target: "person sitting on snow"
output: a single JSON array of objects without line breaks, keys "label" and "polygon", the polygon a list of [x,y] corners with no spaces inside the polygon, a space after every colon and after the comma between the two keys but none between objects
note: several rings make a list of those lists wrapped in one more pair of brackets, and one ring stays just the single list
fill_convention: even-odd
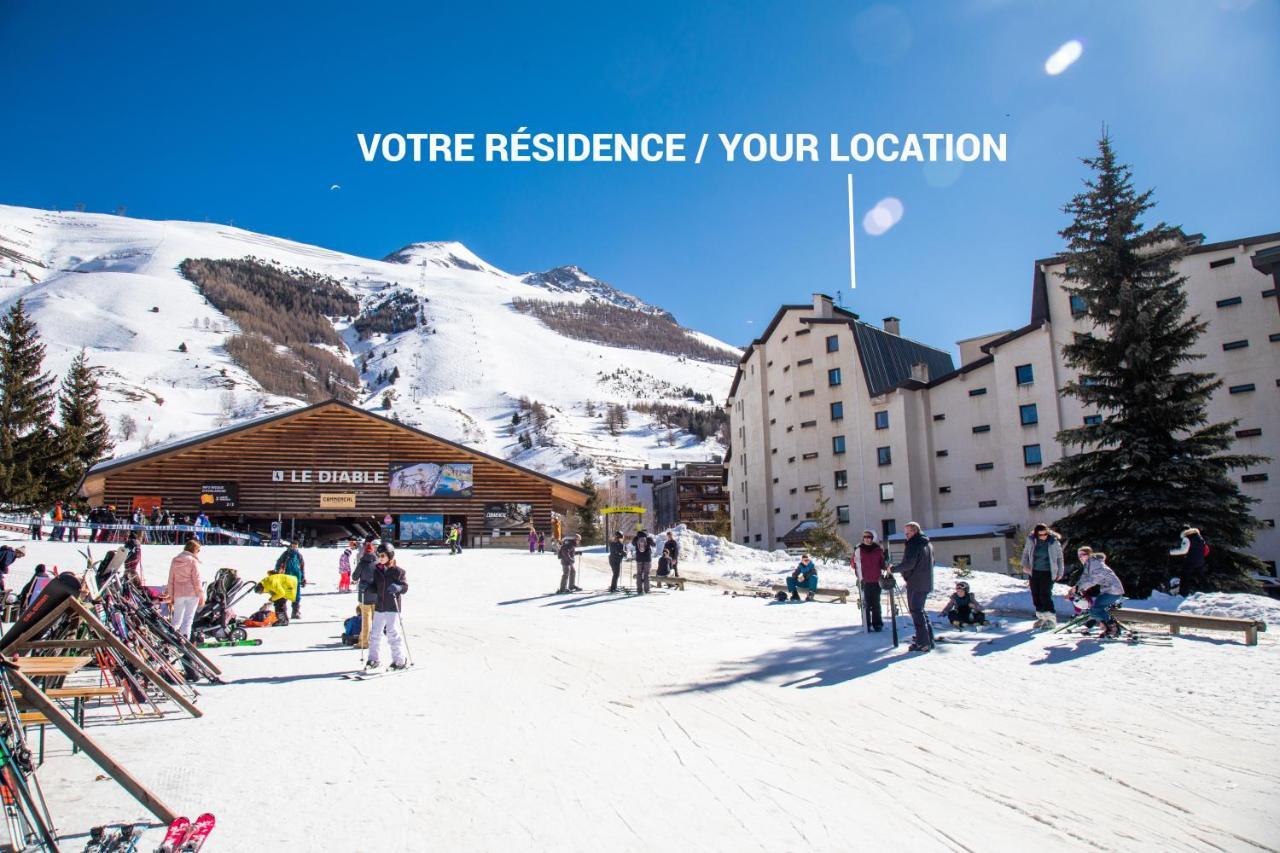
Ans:
[{"label": "person sitting on snow", "polygon": [[287,607],[290,602],[296,602],[297,596],[297,579],[292,575],[287,573],[283,567],[278,567],[269,574],[256,586],[255,591],[269,595],[273,604],[276,617],[276,626],[287,626],[289,622]]},{"label": "person sitting on snow", "polygon": [[354,646],[359,644],[362,633],[362,614],[361,610],[358,606],[355,611],[355,615],[345,620],[343,624],[343,632],[341,641],[344,646]]},{"label": "person sitting on snow", "polygon": [[950,597],[940,614],[948,618],[954,628],[966,625],[985,626],[986,619],[976,599],[970,591],[968,583],[963,581],[958,581],[955,586],[955,591]]},{"label": "person sitting on snow", "polygon": [[812,601],[818,586],[818,577],[817,568],[808,554],[804,554],[796,569],[787,577],[786,582],[791,601],[799,601],[798,587],[807,588],[806,601]]}]

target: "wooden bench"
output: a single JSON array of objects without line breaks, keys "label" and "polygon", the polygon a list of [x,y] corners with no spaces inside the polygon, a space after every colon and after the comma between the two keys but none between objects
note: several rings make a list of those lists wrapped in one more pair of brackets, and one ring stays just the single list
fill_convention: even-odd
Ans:
[{"label": "wooden bench", "polygon": [[[115,698],[123,694],[124,688],[120,685],[86,686],[49,688],[42,691],[49,699],[71,699],[73,703],[73,719],[80,728],[84,729],[85,719],[85,700],[93,698]],[[20,711],[20,720],[23,725],[37,725],[41,726],[40,737],[40,764],[44,759],[44,727],[50,723],[43,713],[36,711]],[[22,691],[13,689],[12,694],[16,702],[22,703],[23,699]],[[72,753],[76,754],[80,749],[73,743]]]},{"label": "wooden bench", "polygon": [[[815,590],[810,590],[805,587],[797,587],[797,593],[804,589],[804,594],[807,595],[811,592],[815,595],[821,595],[831,597],[834,603],[846,604],[850,593],[848,589],[834,588],[818,588]],[[771,588],[775,594],[779,592],[788,592],[787,585],[773,585]]]},{"label": "wooden bench", "polygon": [[[665,584],[674,586],[680,591],[684,591],[685,578],[673,575],[659,576],[651,572],[649,576],[650,587],[656,587]],[[638,576],[633,573],[632,580],[638,580]]]},{"label": "wooden bench", "polygon": [[1122,607],[1115,610],[1115,617],[1122,622],[1167,625],[1172,636],[1180,635],[1181,629],[1186,628],[1225,631],[1244,631],[1246,645],[1254,646],[1258,645],[1258,632],[1267,630],[1266,622],[1260,620],[1206,615],[1177,612],[1168,612],[1128,609]]}]

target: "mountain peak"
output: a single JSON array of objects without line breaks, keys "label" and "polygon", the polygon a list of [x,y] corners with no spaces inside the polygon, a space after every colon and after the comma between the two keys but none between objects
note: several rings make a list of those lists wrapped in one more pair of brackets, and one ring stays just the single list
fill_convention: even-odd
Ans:
[{"label": "mountain peak", "polygon": [[632,295],[621,291],[611,285],[592,276],[577,265],[561,265],[543,272],[525,274],[519,280],[528,285],[553,292],[586,294],[590,299],[596,299],[622,307],[658,316],[671,317],[670,313],[664,309],[651,305]]},{"label": "mountain peak", "polygon": [[430,241],[409,244],[383,258],[384,262],[412,265],[423,265],[497,274],[503,273],[476,255],[462,243],[457,241]]}]

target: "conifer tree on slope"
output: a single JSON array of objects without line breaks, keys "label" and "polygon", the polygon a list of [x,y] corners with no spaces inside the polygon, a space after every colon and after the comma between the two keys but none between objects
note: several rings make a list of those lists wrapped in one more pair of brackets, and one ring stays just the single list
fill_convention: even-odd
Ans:
[{"label": "conifer tree on slope", "polygon": [[814,526],[808,530],[805,543],[808,551],[815,559],[829,561],[842,561],[851,553],[851,546],[838,533],[837,519],[824,492],[820,489],[811,516]]},{"label": "conifer tree on slope", "polygon": [[592,475],[588,472],[584,477],[580,486],[588,492],[588,496],[586,504],[576,510],[578,525],[578,532],[582,539],[580,545],[598,544],[599,534],[598,518],[600,499]]},{"label": "conifer tree on slope", "polygon": [[56,455],[50,423],[54,405],[53,378],[41,370],[46,347],[40,342],[37,327],[26,312],[23,299],[18,299],[0,321],[0,503],[23,507],[43,506],[53,493],[55,484],[51,483]]},{"label": "conifer tree on slope", "polygon": [[1236,421],[1208,423],[1207,403],[1221,383],[1214,374],[1191,371],[1190,364],[1201,356],[1192,351],[1207,325],[1186,312],[1185,279],[1174,267],[1187,251],[1181,230],[1161,222],[1147,229],[1139,219],[1154,206],[1151,191],[1135,192],[1129,167],[1117,162],[1109,137],[1102,136],[1096,157],[1083,159],[1094,175],[1064,209],[1075,220],[1064,230],[1067,291],[1083,299],[1089,326],[1063,348],[1064,360],[1079,376],[1062,389],[1102,415],[1102,423],[1066,429],[1056,435],[1067,453],[1034,479],[1052,484],[1045,504],[1070,510],[1057,524],[1074,546],[1087,544],[1106,553],[1131,596],[1144,596],[1182,568],[1167,555],[1187,525],[1199,526],[1212,546],[1206,576],[1195,581],[1204,589],[1242,589],[1251,585],[1249,575],[1262,569],[1260,561],[1243,553],[1257,526],[1249,505],[1257,501],[1242,494],[1229,472],[1262,461],[1260,457],[1230,453]]},{"label": "conifer tree on slope", "polygon": [[56,434],[57,451],[60,455],[59,464],[59,494],[69,494],[79,483],[88,468],[105,458],[112,449],[109,426],[100,409],[99,400],[99,387],[95,369],[88,364],[85,352],[81,350],[75,357],[62,381],[58,402],[61,423]]}]

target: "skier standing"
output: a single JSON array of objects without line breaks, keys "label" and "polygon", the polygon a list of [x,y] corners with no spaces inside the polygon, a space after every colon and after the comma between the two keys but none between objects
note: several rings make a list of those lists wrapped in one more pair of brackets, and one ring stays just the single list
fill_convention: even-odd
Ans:
[{"label": "skier standing", "polygon": [[862,535],[861,542],[854,550],[852,561],[855,574],[861,586],[862,597],[867,613],[867,625],[871,631],[883,631],[883,618],[880,599],[881,588],[880,580],[885,567],[885,553],[878,542],[876,534],[870,530],[865,530]]},{"label": "skier standing", "polygon": [[535,529],[531,527],[528,533],[528,548],[531,555],[535,554],[538,540],[538,535]]},{"label": "skier standing", "polygon": [[203,606],[205,601],[204,588],[201,580],[199,559],[200,543],[193,539],[187,541],[183,551],[172,560],[166,587],[166,597],[171,607],[171,622],[180,635],[186,638],[190,638],[192,623],[199,608]]},{"label": "skier standing", "polygon": [[69,541],[77,544],[79,540],[79,532],[80,518],[78,509],[73,505],[68,508],[67,514]]},{"label": "skier standing", "polygon": [[377,565],[373,537],[369,537],[365,541],[352,576],[357,583],[358,604],[361,615],[361,627],[357,648],[368,649],[369,639],[376,597],[372,587],[373,576]]},{"label": "skier standing", "polygon": [[370,633],[369,655],[366,664],[366,669],[373,670],[380,666],[379,658],[384,633],[389,644],[392,657],[391,670],[400,670],[407,666],[400,620],[400,598],[408,589],[405,572],[396,565],[393,548],[384,544],[378,548],[371,587],[375,597],[374,611]]},{"label": "skier standing", "polygon": [[650,592],[650,571],[655,543],[644,530],[639,529],[632,541],[635,556],[636,570],[636,593],[641,594],[646,594]]},{"label": "skier standing", "polygon": [[38,510],[33,511],[30,523],[31,538],[38,541],[42,539],[43,525],[43,514]]},{"label": "skier standing", "polygon": [[356,540],[351,539],[342,553],[339,558],[339,577],[338,592],[351,592],[351,573],[352,569],[351,562],[351,557],[357,548]]},{"label": "skier standing", "polygon": [[902,559],[895,568],[906,581],[908,605],[915,631],[915,635],[909,647],[911,651],[929,652],[933,647],[932,633],[925,611],[926,600],[933,587],[933,572],[934,556],[930,541],[918,523],[912,521],[903,526],[906,542]]},{"label": "skier standing", "polygon": [[537,554],[545,554],[545,543],[546,539],[545,534],[542,530],[537,533]]},{"label": "skier standing", "polygon": [[609,592],[617,592],[619,577],[626,550],[622,532],[615,532],[608,546],[608,560],[612,575],[611,584],[609,588]]},{"label": "skier standing", "polygon": [[580,591],[582,589],[576,585],[576,575],[575,566],[577,537],[570,534],[563,539],[557,554],[562,566],[562,577],[557,594]]},{"label": "skier standing", "polygon": [[300,552],[296,541],[290,541],[285,551],[277,560],[275,566],[294,578],[297,585],[297,591],[292,606],[291,619],[300,619],[300,602],[303,588],[306,584],[305,577],[305,561]]},{"label": "skier standing", "polygon": [[1024,546],[1021,561],[1023,573],[1028,575],[1037,620],[1033,628],[1040,630],[1050,630],[1056,627],[1056,615],[1052,595],[1053,583],[1063,579],[1065,570],[1063,553],[1060,536],[1042,523],[1035,525]]}]

